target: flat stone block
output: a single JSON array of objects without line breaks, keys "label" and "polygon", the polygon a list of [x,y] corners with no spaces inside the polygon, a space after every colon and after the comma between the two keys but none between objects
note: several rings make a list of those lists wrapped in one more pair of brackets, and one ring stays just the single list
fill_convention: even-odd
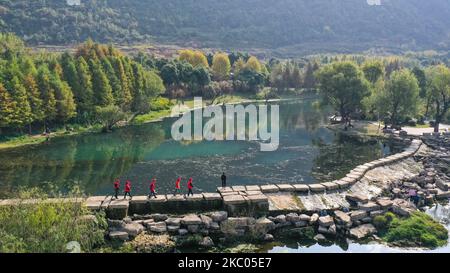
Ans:
[{"label": "flat stone block", "polygon": [[218,187],[217,190],[219,193],[232,192],[233,192],[233,189],[230,187]]},{"label": "flat stone block", "polygon": [[256,185],[247,185],[246,188],[247,191],[259,191],[261,190],[260,186]]},{"label": "flat stone block", "polygon": [[259,195],[252,195],[247,197],[250,202],[255,203],[264,202],[268,202],[268,197],[265,195],[261,194]]},{"label": "flat stone block", "polygon": [[312,184],[308,185],[310,189],[310,191],[315,193],[320,192],[325,192],[326,188],[326,187],[320,184]]},{"label": "flat stone block", "polygon": [[188,196],[186,197],[186,201],[200,201],[204,200],[203,198],[203,194],[193,194],[195,195]]},{"label": "flat stone block", "polygon": [[152,197],[148,199],[148,202],[151,203],[158,203],[167,202],[167,198],[166,195],[157,195],[157,198]]},{"label": "flat stone block", "polygon": [[289,192],[293,192],[295,190],[293,186],[289,184],[277,184],[277,185],[280,190],[280,191]]},{"label": "flat stone block", "polygon": [[233,192],[227,192],[221,193],[221,194],[222,197],[227,196],[234,195],[238,195],[241,193],[239,192],[231,191]]},{"label": "flat stone block", "polygon": [[357,182],[358,180],[359,179],[349,177],[345,177],[339,180],[342,181],[346,182],[350,184],[353,184]]},{"label": "flat stone block", "polygon": [[348,188],[348,187],[352,184],[346,181],[340,180],[334,182],[338,185],[339,185],[339,188],[342,189]]},{"label": "flat stone block", "polygon": [[248,196],[255,195],[259,195],[263,193],[259,190],[260,191],[246,191],[244,195]]},{"label": "flat stone block", "polygon": [[186,198],[182,195],[167,195],[167,202],[182,202],[186,200]]},{"label": "flat stone block", "polygon": [[111,200],[111,201],[108,206],[109,209],[128,209],[129,205],[129,200],[122,200],[118,199],[120,200]]},{"label": "flat stone block", "polygon": [[350,173],[346,175],[346,177],[353,178],[357,180],[361,179],[364,175],[363,173]]},{"label": "flat stone block", "polygon": [[262,192],[265,193],[275,193],[279,191],[279,188],[275,185],[264,185],[260,186]]},{"label": "flat stone block", "polygon": [[324,182],[326,183],[321,183],[321,185],[325,186],[326,190],[331,191],[331,190],[335,190],[339,189],[339,185],[333,182]]},{"label": "flat stone block", "polygon": [[203,196],[205,200],[209,201],[218,200],[222,200],[222,198],[220,194],[218,193],[203,193]]},{"label": "flat stone block", "polygon": [[303,184],[294,184],[293,186],[295,191],[298,192],[308,193],[309,191],[309,187],[307,185]]},{"label": "flat stone block", "polygon": [[149,199],[148,200],[148,196],[133,196],[133,198],[129,201],[131,205],[132,204],[134,203],[138,204],[142,204],[147,203]]},{"label": "flat stone block", "polygon": [[228,196],[224,196],[223,198],[224,204],[228,205],[229,204],[238,204],[245,203],[246,201],[243,196],[239,195],[230,195]]},{"label": "flat stone block", "polygon": [[246,189],[246,187],[244,186],[232,186],[233,191],[245,191]]}]

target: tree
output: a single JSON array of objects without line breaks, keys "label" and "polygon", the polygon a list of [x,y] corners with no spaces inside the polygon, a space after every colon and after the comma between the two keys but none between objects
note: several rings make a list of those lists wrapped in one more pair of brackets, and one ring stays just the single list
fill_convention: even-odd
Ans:
[{"label": "tree", "polygon": [[324,67],[317,72],[317,79],[319,83],[319,89],[323,99],[323,103],[332,105],[336,111],[340,113],[343,121],[347,120],[354,113],[358,112],[362,107],[362,100],[369,95],[369,85],[362,72],[356,64],[352,62],[335,62]]},{"label": "tree", "polygon": [[0,82],[0,129],[3,127],[9,127],[11,124],[13,117],[15,109],[15,104],[8,92]]},{"label": "tree", "polygon": [[407,69],[397,70],[392,72],[390,79],[387,83],[387,88],[385,89],[384,98],[385,106],[390,117],[390,121],[393,126],[398,125],[400,120],[401,120],[407,116],[415,114],[417,109],[419,93],[419,88],[417,80],[413,74]]},{"label": "tree", "polygon": [[103,128],[103,131],[106,132],[111,131],[114,126],[119,122],[124,120],[128,117],[127,116],[118,106],[114,105],[107,105],[109,106],[101,107],[97,106],[96,109],[96,118],[98,122],[102,124]]},{"label": "tree", "polygon": [[429,98],[432,103],[433,113],[434,111],[435,121],[434,132],[439,132],[439,128],[440,124],[448,111],[450,107],[450,69],[443,65],[439,65],[431,67],[427,71],[427,93]]},{"label": "tree", "polygon": [[51,81],[52,86],[55,91],[56,107],[56,117],[58,121],[65,122],[76,115],[76,105],[74,100],[72,91],[69,86],[67,82],[60,80],[58,73],[55,72],[52,76]]},{"label": "tree", "polygon": [[251,56],[248,60],[245,66],[246,69],[252,70],[256,72],[261,72],[261,64],[257,58],[253,56]]},{"label": "tree", "polygon": [[192,85],[195,87],[193,88],[207,86],[211,81],[211,79],[209,71],[204,67],[198,67],[194,69],[192,73]]},{"label": "tree", "polygon": [[179,72],[177,66],[172,62],[163,66],[160,72],[161,77],[163,80],[166,86],[168,86],[175,85],[179,83]]},{"label": "tree", "polygon": [[229,58],[227,54],[223,53],[216,53],[213,58],[213,62],[212,67],[214,78],[218,80],[225,80],[229,77],[231,66]]},{"label": "tree", "polygon": [[[35,121],[41,121],[44,119],[45,115],[43,108],[43,102],[41,98],[40,94],[36,81],[32,75],[27,75],[24,80],[24,86],[27,92],[28,96],[28,100],[31,108],[32,120]],[[30,127],[30,134],[31,132],[31,125]]]},{"label": "tree", "polygon": [[84,120],[88,119],[89,115],[94,112],[94,97],[93,90],[92,77],[90,72],[89,67],[84,58],[80,56],[77,60],[77,76],[79,83],[79,90],[74,92],[75,99],[77,104],[77,109],[80,115]]},{"label": "tree", "polygon": [[116,58],[115,61],[115,69],[118,76],[118,79],[121,85],[121,93],[117,95],[117,96],[116,100],[118,105],[120,105],[122,109],[126,111],[130,109],[132,100],[132,95],[131,93],[129,80],[126,75],[124,66],[121,58]]},{"label": "tree", "polygon": [[206,57],[203,52],[199,51],[195,51],[187,49],[185,49],[179,51],[179,58],[177,58],[181,61],[184,61],[189,63],[194,67],[200,66],[209,67],[208,61]]},{"label": "tree", "polygon": [[362,66],[362,71],[363,71],[366,78],[372,85],[376,83],[380,78],[384,77],[385,71],[384,66],[382,62],[377,60],[367,60]]},{"label": "tree", "polygon": [[92,76],[92,81],[94,93],[94,100],[96,106],[105,106],[113,104],[114,100],[112,93],[112,89],[110,85],[107,77],[102,68],[98,62],[99,61],[89,60],[89,65],[91,70]]},{"label": "tree", "polygon": [[241,58],[238,59],[238,60],[234,62],[233,69],[233,73],[235,77],[239,74],[242,69],[244,69],[245,65],[245,61]]},{"label": "tree", "polygon": [[43,102],[44,121],[52,121],[56,116],[56,101],[53,87],[52,87],[50,79],[51,75],[47,65],[43,64],[38,69],[37,83],[40,95]]}]

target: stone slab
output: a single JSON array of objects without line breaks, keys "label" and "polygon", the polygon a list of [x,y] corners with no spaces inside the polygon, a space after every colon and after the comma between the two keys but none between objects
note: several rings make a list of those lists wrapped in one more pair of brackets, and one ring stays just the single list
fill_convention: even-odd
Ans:
[{"label": "stone slab", "polygon": [[316,193],[321,192],[325,192],[326,188],[326,187],[320,184],[312,184],[308,185],[310,189],[310,191]]},{"label": "stone slab", "polygon": [[260,191],[261,189],[259,185],[247,185],[246,188],[247,191]]},{"label": "stone slab", "polygon": [[262,192],[265,193],[274,193],[279,192],[279,188],[275,185],[264,185],[260,186]]},{"label": "stone slab", "polygon": [[303,184],[295,184],[293,185],[295,192],[308,193],[309,191],[309,187],[307,185]]},{"label": "stone slab", "polygon": [[292,185],[288,184],[277,184],[277,185],[280,190],[280,191],[285,192],[291,192],[295,191],[295,189]]},{"label": "stone slab", "polygon": [[246,201],[243,196],[239,195],[228,195],[223,197],[224,204],[241,204],[246,202]]}]

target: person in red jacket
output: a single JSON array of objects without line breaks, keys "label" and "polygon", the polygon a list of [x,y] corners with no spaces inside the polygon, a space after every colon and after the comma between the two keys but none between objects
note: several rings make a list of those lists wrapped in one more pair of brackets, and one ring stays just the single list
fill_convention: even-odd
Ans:
[{"label": "person in red jacket", "polygon": [[183,178],[179,177],[178,177],[176,181],[175,186],[174,196],[176,196],[179,192],[180,194],[181,185],[180,187],[181,179]]},{"label": "person in red jacket", "polygon": [[131,182],[128,180],[127,179],[125,186],[125,190],[124,199],[126,199],[127,194],[130,198],[131,199],[132,199],[131,192]]},{"label": "person in red jacket", "polygon": [[192,177],[190,178],[189,179],[187,184],[188,190],[188,194],[187,196],[191,195],[189,194],[193,195],[193,181]]},{"label": "person in red jacket", "polygon": [[150,191],[149,198],[151,198],[151,196],[155,196],[153,197],[157,198],[156,193],[156,180],[157,179],[153,178],[150,184]]},{"label": "person in red jacket", "polygon": [[114,183],[115,197],[117,200],[118,198],[118,196],[120,188],[120,180],[118,179],[116,179]]}]

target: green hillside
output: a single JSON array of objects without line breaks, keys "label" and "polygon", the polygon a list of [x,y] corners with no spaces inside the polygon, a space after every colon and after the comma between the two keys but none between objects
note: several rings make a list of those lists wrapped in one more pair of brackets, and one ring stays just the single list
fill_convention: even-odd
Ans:
[{"label": "green hillside", "polygon": [[65,45],[83,41],[90,38],[100,42],[113,42],[117,44],[132,44],[146,42],[171,43],[186,46],[238,48],[261,48],[300,52],[339,51],[343,52],[376,48],[386,48],[392,50],[414,50],[435,49],[448,50],[450,46],[450,5],[448,0],[381,0],[381,6],[371,6],[364,0],[176,0],[81,0],[81,6],[69,6],[65,0],[0,0],[0,31],[14,32],[30,44]]}]

